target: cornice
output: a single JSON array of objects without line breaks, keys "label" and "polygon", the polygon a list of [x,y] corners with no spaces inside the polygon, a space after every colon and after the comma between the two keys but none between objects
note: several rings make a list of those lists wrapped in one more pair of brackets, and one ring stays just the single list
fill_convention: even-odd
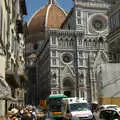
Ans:
[{"label": "cornice", "polygon": [[48,32],[49,35],[55,35],[60,36],[61,35],[70,36],[68,35],[77,36],[83,36],[84,34],[84,32],[83,31],[71,30],[67,30],[53,29],[49,29]]},{"label": "cornice", "polygon": [[93,9],[97,8],[101,9],[99,8],[104,9],[109,9],[110,7],[110,5],[103,2],[90,1],[88,2],[78,1],[80,2],[75,2],[75,6],[79,6],[83,7],[87,8],[85,7],[90,8],[95,8]]}]

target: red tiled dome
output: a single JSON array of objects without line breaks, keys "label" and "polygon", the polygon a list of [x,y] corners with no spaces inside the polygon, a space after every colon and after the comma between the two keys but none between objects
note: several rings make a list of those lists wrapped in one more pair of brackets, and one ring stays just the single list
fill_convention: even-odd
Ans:
[{"label": "red tiled dome", "polygon": [[28,30],[30,34],[34,34],[42,32],[44,32],[46,28],[57,28],[59,29],[61,25],[64,21],[66,19],[66,15],[67,15],[63,9],[58,6],[58,5],[54,3],[54,4],[52,3],[50,3],[48,4],[36,12],[33,16],[29,22],[28,26]]}]

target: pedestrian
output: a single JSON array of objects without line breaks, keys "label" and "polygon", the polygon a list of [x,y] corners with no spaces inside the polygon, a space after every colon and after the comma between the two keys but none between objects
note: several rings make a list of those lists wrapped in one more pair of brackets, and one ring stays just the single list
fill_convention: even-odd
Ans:
[{"label": "pedestrian", "polygon": [[12,111],[10,110],[14,108],[14,105],[11,103],[8,109],[8,111]]},{"label": "pedestrian", "polygon": [[7,116],[7,120],[16,120],[17,119],[18,109],[14,108],[12,109],[10,110],[12,111],[8,111]]},{"label": "pedestrian", "polygon": [[5,117],[4,116],[0,116],[0,120],[5,120]]},{"label": "pedestrian", "polygon": [[36,117],[37,120],[44,120],[45,118],[45,114],[42,112],[37,112]]},{"label": "pedestrian", "polygon": [[41,114],[38,112],[36,116],[36,120],[41,120],[42,118],[41,119]]},{"label": "pedestrian", "polygon": [[22,116],[21,119],[22,120],[34,120],[29,110],[27,109],[25,109],[25,111]]}]

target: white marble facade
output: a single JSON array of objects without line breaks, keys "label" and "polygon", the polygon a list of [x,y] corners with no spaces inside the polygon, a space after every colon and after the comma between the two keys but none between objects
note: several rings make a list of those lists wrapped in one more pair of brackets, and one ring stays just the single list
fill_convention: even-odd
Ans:
[{"label": "white marble facade", "polygon": [[[74,8],[70,11],[68,19],[65,22],[62,27],[62,30],[53,30],[55,29],[50,30],[50,70],[52,74],[51,83],[52,87],[51,88],[51,92],[54,93],[59,93],[59,92],[68,94],[71,96],[75,96],[76,94],[76,79],[78,80],[79,87],[78,92],[79,90],[79,96],[82,97],[89,99],[88,97],[91,90],[91,97],[92,101],[96,101],[97,98],[96,93],[97,95],[97,90],[95,75],[93,71],[93,67],[94,61],[96,56],[100,50],[106,52],[107,52],[107,49],[106,36],[108,33],[108,19],[107,12],[109,8],[109,5],[103,2],[100,3],[96,1],[94,3],[93,1],[89,2],[76,1],[75,4]],[[75,35],[76,30],[77,31],[82,35]],[[77,79],[76,77],[76,67],[78,72]],[[88,67],[90,67],[90,73],[88,73]],[[75,56],[75,52],[77,52],[77,56]],[[88,82],[89,76],[91,81],[89,81]],[[88,55],[89,57],[89,64],[88,61]],[[92,88],[90,89],[90,91],[88,87]]]},{"label": "white marble facade", "polygon": [[[106,39],[107,34],[108,36],[108,18],[107,13],[110,7],[108,3],[104,2],[104,0],[99,1],[97,0],[91,1],[85,0],[74,0],[74,5],[73,7],[68,14],[67,17],[61,26],[61,29],[50,28],[50,27],[45,28],[44,38],[38,38],[37,40],[34,38],[30,38],[34,40],[32,41],[27,43],[27,51],[32,52],[32,50],[28,47],[32,48],[33,44],[38,44],[39,51],[36,58],[36,64],[35,62],[37,73],[36,72],[37,85],[39,93],[38,94],[39,98],[43,98],[47,97],[47,94],[65,93],[69,96],[75,96],[79,94],[80,97],[83,97],[87,99],[91,102],[96,101],[97,97],[97,87],[94,70],[93,71],[93,66],[96,56],[97,55],[99,51],[104,51],[106,53],[108,49]],[[33,33],[34,37],[37,33]],[[38,87],[42,85],[42,88]],[[34,32],[34,27],[32,26],[33,29]],[[37,31],[38,33],[41,31]],[[36,17],[35,15],[33,18]],[[32,32],[31,35],[32,37]]]}]

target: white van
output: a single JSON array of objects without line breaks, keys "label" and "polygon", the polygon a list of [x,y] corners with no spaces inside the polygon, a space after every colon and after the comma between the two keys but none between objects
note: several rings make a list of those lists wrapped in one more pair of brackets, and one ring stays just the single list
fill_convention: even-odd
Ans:
[{"label": "white van", "polygon": [[87,120],[92,120],[93,118],[93,116],[89,106],[88,102],[82,98],[79,98],[76,97],[72,98],[64,98],[63,100],[62,109],[63,119],[66,120],[84,120],[82,119]]}]

